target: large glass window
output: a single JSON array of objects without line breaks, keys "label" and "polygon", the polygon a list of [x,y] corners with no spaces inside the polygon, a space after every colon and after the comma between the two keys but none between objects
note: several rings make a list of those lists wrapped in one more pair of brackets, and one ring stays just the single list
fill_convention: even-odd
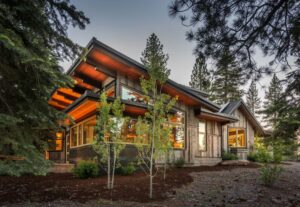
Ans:
[{"label": "large glass window", "polygon": [[206,123],[204,122],[199,122],[198,127],[198,146],[200,151],[205,151],[207,150],[206,135]]},{"label": "large glass window", "polygon": [[73,126],[75,127],[71,128],[71,139],[70,146],[72,147],[77,146],[78,132],[78,127],[77,126]]},{"label": "large glass window", "polygon": [[140,103],[145,103],[144,99],[142,94],[141,94],[136,91],[130,89],[124,86],[122,86],[122,98],[123,100],[127,100]]},{"label": "large glass window", "polygon": [[48,137],[47,136],[48,147],[49,147],[48,151],[59,151],[63,150],[63,132],[58,132],[54,133],[50,133]]},{"label": "large glass window", "polygon": [[228,143],[229,147],[235,148],[242,147],[246,147],[246,142],[245,129],[241,128],[229,128],[228,133]]},{"label": "large glass window", "polygon": [[94,139],[96,134],[95,133],[96,117],[94,117],[92,118],[77,124],[71,128],[71,134],[70,139],[71,137],[70,146],[73,147],[81,146],[83,145],[90,144],[92,143]]},{"label": "large glass window", "polygon": [[126,123],[125,121],[122,127],[122,137],[124,141],[124,142],[128,142],[133,143],[136,137],[137,137],[136,132],[136,124],[137,120],[135,119],[129,119]]},{"label": "large glass window", "polygon": [[96,119],[90,119],[92,120],[88,120],[88,121],[83,123],[83,142],[81,143],[85,144],[89,144],[93,142],[95,135],[95,131]]},{"label": "large glass window", "polygon": [[178,111],[176,113],[171,116],[170,117],[170,122],[172,129],[172,133],[171,138],[173,141],[173,147],[176,148],[184,148],[185,132],[185,119],[184,112]]}]

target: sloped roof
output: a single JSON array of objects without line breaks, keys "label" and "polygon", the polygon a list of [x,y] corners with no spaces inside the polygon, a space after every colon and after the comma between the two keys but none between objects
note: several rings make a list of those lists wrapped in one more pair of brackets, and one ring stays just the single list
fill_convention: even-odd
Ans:
[{"label": "sloped roof", "polygon": [[[207,99],[208,94],[204,92],[200,91],[178,83],[170,79],[166,80],[166,84],[168,84],[174,87],[195,99],[199,101],[209,108],[211,110],[215,111],[215,112],[219,111],[220,107],[216,104],[212,102]],[[148,73],[147,69],[144,65],[133,59],[116,50],[101,42],[94,37],[93,37],[87,46],[87,50],[90,50],[95,47],[103,48],[106,51],[129,63],[134,66],[135,66],[136,69],[141,71],[145,73]],[[77,58],[77,59],[69,69],[66,74],[71,74],[75,69],[78,64],[80,63],[81,59],[82,58]]]},{"label": "sloped roof", "polygon": [[229,102],[222,106],[222,107],[219,111],[220,113],[224,113],[230,115],[232,115],[235,110],[241,107],[242,107],[243,111],[246,115],[246,116],[257,131],[259,134],[264,135],[266,134],[263,128],[260,123],[249,109],[246,105],[244,101],[242,99],[240,100]]},{"label": "sloped roof", "polygon": [[242,100],[237,100],[239,101],[235,101],[229,102],[222,106],[222,107],[219,112],[227,114],[232,114],[235,110],[236,109],[240,106]]}]

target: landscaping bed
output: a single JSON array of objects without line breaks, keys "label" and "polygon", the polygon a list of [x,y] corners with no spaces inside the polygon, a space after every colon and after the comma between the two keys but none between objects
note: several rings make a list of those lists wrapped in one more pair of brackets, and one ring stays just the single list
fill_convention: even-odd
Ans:
[{"label": "landscaping bed", "polygon": [[[91,200],[106,199],[141,202],[149,202],[148,194],[149,190],[149,177],[142,172],[141,172],[128,176],[123,176],[117,175],[115,179],[115,188],[111,191],[106,188],[107,181],[105,176],[83,180],[75,178],[70,173],[60,174],[50,174],[46,176],[34,176],[28,175],[20,177],[0,176],[0,205],[7,204],[30,202],[42,203],[45,202],[51,202],[57,200],[66,200],[84,203]],[[184,185],[190,184],[193,180],[192,173],[210,171],[218,171],[231,170],[237,168],[256,168],[259,166],[255,164],[250,164],[246,166],[229,166],[199,167],[172,168],[168,171],[166,180],[164,180],[162,175],[160,172],[154,179],[154,193],[152,201],[162,201],[177,193],[174,190]]]}]

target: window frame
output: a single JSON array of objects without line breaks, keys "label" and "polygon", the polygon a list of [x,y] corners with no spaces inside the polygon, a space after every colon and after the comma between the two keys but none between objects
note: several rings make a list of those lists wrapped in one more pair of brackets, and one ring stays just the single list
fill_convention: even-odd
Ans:
[{"label": "window frame", "polygon": [[184,121],[184,123],[182,124],[184,128],[184,134],[183,132],[184,136],[183,140],[184,142],[184,147],[180,148],[176,148],[172,146],[172,149],[175,150],[179,150],[181,151],[186,150],[187,144],[186,145],[187,141],[187,120],[186,111],[178,108],[179,107],[173,107],[172,109],[176,111],[179,111],[183,113]]},{"label": "window frame", "polygon": [[[207,152],[207,121],[205,120],[200,120],[198,121],[197,132],[197,136],[198,140],[197,138],[198,146],[198,151],[201,152]],[[200,133],[202,134],[204,134],[205,138],[205,150],[201,150],[199,144],[200,144],[199,141],[199,134],[200,134],[199,128],[199,124],[200,122],[205,124],[205,133]]]},{"label": "window frame", "polygon": [[[92,143],[83,144],[79,145],[79,128],[80,124],[82,126],[81,135],[82,142],[83,142],[83,138],[84,132],[83,134],[84,128],[84,123],[85,123],[95,118],[96,118],[97,121],[97,119],[96,115],[90,117],[86,119],[85,119],[82,121],[77,123],[71,127],[70,128],[70,140],[69,138],[70,142],[69,141],[70,145],[70,149],[77,148],[85,146],[87,146],[94,144]],[[75,146],[71,146],[73,139],[72,134],[71,132],[73,128],[77,127],[75,128],[77,128],[77,145]]]},{"label": "window frame", "polygon": [[[58,139],[57,140],[56,134],[56,131],[53,136],[56,138],[52,138],[51,136],[51,140],[56,144],[56,141],[59,140],[61,140],[62,146],[60,150],[55,150],[57,149],[53,150],[50,150],[50,148],[48,148],[48,150],[46,151],[51,152],[63,152],[64,150],[64,145],[66,140],[66,136],[65,136],[66,134],[64,130],[60,131],[62,134],[62,138]],[[49,145],[49,138],[47,138],[47,143],[49,147]]]},{"label": "window frame", "polygon": [[[232,127],[228,126],[227,129],[227,144],[228,148],[239,149],[247,149],[248,145],[247,129],[248,128],[242,127]],[[230,146],[228,141],[229,137],[229,129],[235,129],[236,131],[236,136],[239,129],[240,129],[244,130],[245,140],[245,146],[239,147],[234,147]]]},{"label": "window frame", "polygon": [[133,103],[146,104],[147,104],[144,100],[143,102],[133,101],[129,99],[123,99],[123,87],[127,89],[135,92],[141,95],[142,96],[144,95],[142,91],[136,89],[125,84],[121,83],[120,86],[120,94],[121,100],[129,101]]}]

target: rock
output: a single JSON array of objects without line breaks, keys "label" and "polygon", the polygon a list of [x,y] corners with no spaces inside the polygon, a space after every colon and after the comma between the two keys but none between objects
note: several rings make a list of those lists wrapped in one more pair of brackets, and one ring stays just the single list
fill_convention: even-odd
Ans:
[{"label": "rock", "polygon": [[274,198],[272,198],[271,201],[276,204],[281,204],[281,200]]},{"label": "rock", "polygon": [[244,165],[248,165],[250,162],[247,160],[228,160],[224,161],[220,164],[223,165],[232,165],[237,166],[242,165],[242,166]]}]

